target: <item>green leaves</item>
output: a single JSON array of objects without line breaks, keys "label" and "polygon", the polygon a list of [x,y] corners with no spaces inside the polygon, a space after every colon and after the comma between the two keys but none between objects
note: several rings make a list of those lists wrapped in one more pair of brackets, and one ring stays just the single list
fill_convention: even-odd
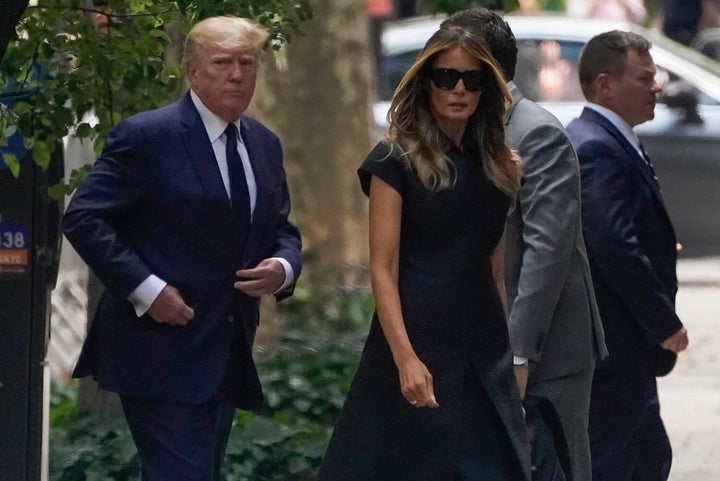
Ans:
[{"label": "green leaves", "polygon": [[139,460],[127,426],[122,419],[108,420],[100,426],[77,411],[77,387],[67,386],[60,388],[55,388],[51,394],[50,427],[50,479],[57,481],[139,481]]},{"label": "green leaves", "polygon": [[19,176],[19,172],[20,166],[19,162],[17,158],[14,154],[10,153],[2,153],[2,159],[5,164],[9,169],[12,175],[16,178]]},{"label": "green leaves", "polygon": [[310,481],[314,480],[336,418],[343,403],[346,392],[360,356],[360,344],[346,341],[352,337],[342,336],[320,341],[315,334],[301,337],[286,338],[273,354],[258,360],[258,367],[268,405],[258,414],[243,412],[238,413],[226,455],[226,473],[228,481],[260,480],[273,481]]},{"label": "green leaves", "polygon": [[[170,38],[164,31],[155,27],[156,23],[162,26],[173,19],[172,14],[154,12],[146,6],[137,7],[138,2],[130,1],[130,8],[140,12],[136,18],[123,12],[107,21],[99,22],[78,8],[52,0],[40,0],[35,8],[30,8],[17,29],[24,34],[9,46],[6,57],[0,65],[0,87],[6,92],[12,92],[18,100],[11,108],[11,115],[3,111],[5,121],[19,131],[36,164],[46,168],[51,160],[49,147],[73,129],[78,137],[93,139],[98,132],[105,132],[120,119],[138,111],[157,107],[171,100],[180,81],[180,67],[168,68],[159,81],[157,73],[166,70],[164,55]],[[83,118],[90,111],[104,127],[94,130]],[[8,134],[0,131],[0,144]]]},{"label": "green leaves", "polygon": [[54,200],[59,201],[63,200],[64,198],[72,193],[82,181],[90,170],[92,166],[91,164],[86,164],[77,169],[72,170],[66,183],[59,183],[49,187],[48,192],[49,197]]},{"label": "green leaves", "polygon": [[31,152],[35,163],[39,166],[44,170],[46,170],[50,162],[51,154],[50,150],[45,142],[40,140],[37,140],[33,143]]}]

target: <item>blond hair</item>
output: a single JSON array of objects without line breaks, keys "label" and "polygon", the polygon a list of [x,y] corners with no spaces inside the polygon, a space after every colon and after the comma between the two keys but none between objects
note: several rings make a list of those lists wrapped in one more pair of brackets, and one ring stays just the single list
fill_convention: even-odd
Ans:
[{"label": "blond hair", "polygon": [[258,58],[270,34],[263,27],[247,19],[233,16],[216,16],[207,18],[195,24],[185,39],[182,63],[184,67],[196,61],[208,48],[232,49],[246,47],[253,47]]}]

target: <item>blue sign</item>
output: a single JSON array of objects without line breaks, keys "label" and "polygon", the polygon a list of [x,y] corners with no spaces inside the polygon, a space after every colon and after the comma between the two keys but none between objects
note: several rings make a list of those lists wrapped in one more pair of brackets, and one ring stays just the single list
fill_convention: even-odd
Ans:
[{"label": "blue sign", "polygon": [[30,244],[31,240],[29,227],[24,225],[0,224],[0,279],[16,277],[18,275],[26,275],[29,271],[31,259],[31,253]]},{"label": "blue sign", "polygon": [[10,249],[25,250],[29,248],[30,241],[29,230],[28,226],[24,225],[6,225],[0,224],[0,249]]}]

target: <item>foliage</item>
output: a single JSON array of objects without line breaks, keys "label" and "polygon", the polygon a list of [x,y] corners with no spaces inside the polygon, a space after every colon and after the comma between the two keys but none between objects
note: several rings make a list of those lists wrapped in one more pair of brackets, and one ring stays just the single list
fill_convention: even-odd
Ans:
[{"label": "foliage", "polygon": [[278,310],[281,315],[286,326],[291,329],[298,329],[307,332],[366,332],[373,311],[374,303],[370,290],[363,287],[353,287],[333,288],[322,290],[315,287],[311,288],[301,280],[295,287],[294,295],[278,304]]},{"label": "foliage", "polygon": [[[260,349],[257,355],[257,364],[266,399],[266,406],[257,413],[238,411],[228,445],[224,466],[227,481],[313,481],[360,356],[360,351],[371,312],[366,309],[362,315],[366,322],[342,322],[338,324],[355,327],[342,332],[336,328],[299,331],[291,329],[273,350]],[[139,463],[128,429],[122,420],[114,424],[95,425],[76,411],[76,390],[73,386],[54,390],[51,398],[50,477],[51,481],[138,481]],[[356,311],[358,305],[367,305],[367,292],[360,291],[337,295],[336,306],[326,311],[337,313],[337,318],[360,315]],[[319,308],[306,305],[317,302],[309,295],[307,300],[294,305],[303,312],[322,312]],[[324,324],[318,320],[313,326]]]},{"label": "foliage", "polygon": [[93,423],[90,418],[76,412],[76,387],[65,387],[53,390],[51,398],[50,443],[50,479],[57,481],[139,481],[139,461],[126,424],[120,420],[114,420],[101,425]]},{"label": "foliage", "polygon": [[266,400],[266,406],[260,413],[269,416],[284,416],[294,412],[314,422],[331,426],[339,412],[356,366],[354,361],[360,358],[360,348],[367,331],[327,337],[315,333],[289,336],[284,338],[280,346],[269,356],[260,356],[258,367]]},{"label": "foliage", "polygon": [[188,16],[193,20],[199,20],[210,16],[232,14],[254,19],[268,29],[271,34],[273,49],[281,48],[295,36],[302,34],[299,23],[312,19],[312,10],[309,0],[237,0],[225,2],[221,0],[177,0],[177,4],[181,12]]},{"label": "foliage", "polygon": [[[100,152],[111,127],[125,116],[164,105],[180,94],[182,73],[178,60],[167,52],[195,21],[210,15],[230,13],[255,19],[271,32],[271,47],[278,49],[300,32],[299,25],[313,15],[308,0],[258,0],[252,1],[190,0],[102,0],[102,6],[89,7],[79,0],[38,0],[36,5],[27,9],[17,28],[18,38],[10,43],[0,66],[0,91],[6,96],[13,92],[22,92],[24,96],[7,106],[0,103],[0,150],[12,135],[20,134],[36,165],[47,167],[52,146],[69,133],[95,141],[96,152]],[[21,160],[6,151],[2,159],[14,174],[18,174]],[[68,192],[83,176],[83,172],[76,172],[69,188],[53,191],[56,198]]]},{"label": "foliage", "polygon": [[280,349],[268,357],[262,357],[257,363],[266,399],[266,406],[257,414],[241,412],[236,416],[236,425],[232,432],[226,455],[225,466],[228,481],[310,481],[314,479],[334,424],[348,389],[359,359],[359,345],[349,342],[313,339],[314,337],[297,337],[286,339]]}]

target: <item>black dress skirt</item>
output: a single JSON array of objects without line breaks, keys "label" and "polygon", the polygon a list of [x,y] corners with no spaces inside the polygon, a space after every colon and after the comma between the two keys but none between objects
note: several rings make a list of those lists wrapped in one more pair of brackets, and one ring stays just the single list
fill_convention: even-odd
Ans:
[{"label": "black dress skirt", "polygon": [[529,478],[529,451],[519,396],[514,379],[505,316],[492,276],[490,257],[502,234],[510,200],[488,180],[478,159],[471,159],[458,148],[448,152],[457,174],[453,188],[435,192],[425,189],[409,165],[384,143],[379,143],[358,170],[363,191],[369,193],[371,175],[379,176],[402,195],[401,234],[399,256],[399,291],[404,322],[412,345],[433,376],[435,395],[440,408],[413,408],[401,394],[397,369],[375,313],[357,372],[336,425],[318,476],[318,481],[523,481]]}]

